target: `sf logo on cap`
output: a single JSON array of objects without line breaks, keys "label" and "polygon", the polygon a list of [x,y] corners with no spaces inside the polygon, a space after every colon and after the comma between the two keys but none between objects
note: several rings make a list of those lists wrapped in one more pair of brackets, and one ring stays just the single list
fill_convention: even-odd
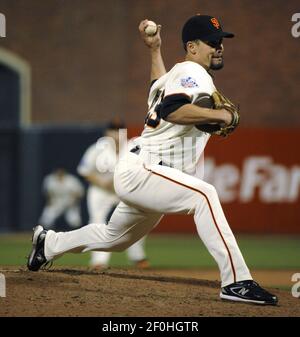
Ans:
[{"label": "sf logo on cap", "polygon": [[220,25],[217,19],[215,18],[211,18],[211,21],[214,26],[218,29],[220,28]]}]

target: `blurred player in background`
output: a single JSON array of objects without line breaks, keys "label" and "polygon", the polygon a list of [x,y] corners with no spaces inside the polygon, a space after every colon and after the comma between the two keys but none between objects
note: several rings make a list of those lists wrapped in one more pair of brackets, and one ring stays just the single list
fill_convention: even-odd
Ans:
[{"label": "blurred player in background", "polygon": [[82,222],[81,220],[80,205],[80,201],[84,194],[84,189],[82,184],[78,178],[66,172],[66,170],[62,168],[58,168],[52,173],[46,176],[43,181],[42,190],[46,197],[46,203],[38,222],[46,228],[51,228],[55,223],[56,219],[62,215],[64,215],[66,221],[70,227],[75,228],[80,227]]},{"label": "blurred player in background", "polygon": [[[123,124],[117,121],[112,120],[108,125],[106,130],[105,135],[87,149],[82,158],[77,169],[79,174],[90,184],[87,193],[87,204],[89,215],[89,223],[107,223],[116,206],[119,202],[119,199],[115,193],[113,183],[113,178],[114,170],[118,155],[120,146],[119,139],[119,129],[126,128]],[[147,268],[149,265],[144,249],[145,237],[138,241],[127,249],[128,258],[132,264],[139,268]],[[111,252],[95,252],[91,252],[90,266],[94,269],[100,269],[108,267],[109,261],[111,256]],[[124,150],[121,147],[121,152]]]}]

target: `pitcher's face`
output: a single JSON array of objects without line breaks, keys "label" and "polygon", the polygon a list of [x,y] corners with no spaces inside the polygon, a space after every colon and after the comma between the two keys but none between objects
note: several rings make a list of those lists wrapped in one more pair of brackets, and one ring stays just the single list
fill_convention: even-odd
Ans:
[{"label": "pitcher's face", "polygon": [[217,49],[213,55],[211,61],[211,68],[209,69],[215,70],[219,70],[223,68],[224,66],[224,60],[223,58],[224,48],[223,44],[221,44],[221,48]]}]

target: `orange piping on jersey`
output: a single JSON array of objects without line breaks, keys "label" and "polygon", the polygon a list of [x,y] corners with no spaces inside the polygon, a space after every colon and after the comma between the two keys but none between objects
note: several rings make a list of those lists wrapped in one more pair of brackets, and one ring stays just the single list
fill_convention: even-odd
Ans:
[{"label": "orange piping on jersey", "polygon": [[165,176],[160,174],[145,167],[145,165],[144,164],[144,168],[148,171],[156,175],[166,179],[177,184],[192,190],[199,193],[204,196],[209,206],[210,211],[215,225],[219,234],[220,235],[223,242],[228,253],[234,278],[234,284],[236,281],[236,274],[235,269],[233,264],[233,260],[231,254],[224,238],[217,223],[210,203],[208,198],[205,193],[192,187],[181,183],[177,181]]}]

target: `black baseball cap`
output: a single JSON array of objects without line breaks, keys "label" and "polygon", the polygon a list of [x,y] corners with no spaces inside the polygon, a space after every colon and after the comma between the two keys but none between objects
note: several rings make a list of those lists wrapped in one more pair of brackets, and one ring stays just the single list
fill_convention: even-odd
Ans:
[{"label": "black baseball cap", "polygon": [[230,38],[235,37],[233,33],[224,32],[218,20],[214,17],[206,15],[201,15],[199,14],[194,16],[187,20],[183,27],[182,32],[182,40],[185,45],[189,41],[193,41],[198,39],[204,41],[211,41],[220,39],[225,38]]}]

